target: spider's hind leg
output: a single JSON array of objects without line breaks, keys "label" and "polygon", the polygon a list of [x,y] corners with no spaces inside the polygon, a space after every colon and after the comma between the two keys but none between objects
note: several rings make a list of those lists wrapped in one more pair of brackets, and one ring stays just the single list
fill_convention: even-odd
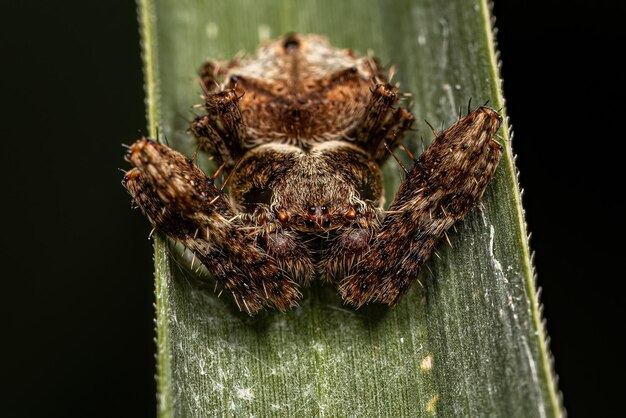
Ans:
[{"label": "spider's hind leg", "polygon": [[203,91],[208,94],[218,92],[220,89],[220,84],[228,69],[228,65],[219,62],[207,61],[199,68],[198,73]]},{"label": "spider's hind leg", "polygon": [[191,131],[197,139],[200,147],[213,156],[219,164],[226,163],[227,168],[231,168],[234,163],[243,155],[245,150],[246,130],[242,114],[238,102],[244,94],[243,90],[237,88],[237,80],[234,76],[223,89],[217,84],[223,75],[223,68],[212,62],[208,62],[200,69],[199,73],[204,91],[204,97],[205,102],[203,106],[207,114],[195,118],[191,125]]},{"label": "spider's hind leg", "polygon": [[370,152],[378,164],[382,164],[389,155],[386,149],[385,143],[391,150],[399,143],[415,121],[413,114],[406,109],[397,106],[400,96],[398,88],[387,83],[383,84],[378,83],[372,90],[372,94],[363,114],[362,120],[355,132],[351,135],[361,147]]},{"label": "spider's hind leg", "polygon": [[398,146],[404,137],[406,133],[413,125],[415,121],[415,118],[413,114],[404,108],[398,108],[391,116],[379,134],[372,142],[372,146],[375,146],[373,153],[375,161],[380,165],[390,156],[388,149],[392,150]]}]

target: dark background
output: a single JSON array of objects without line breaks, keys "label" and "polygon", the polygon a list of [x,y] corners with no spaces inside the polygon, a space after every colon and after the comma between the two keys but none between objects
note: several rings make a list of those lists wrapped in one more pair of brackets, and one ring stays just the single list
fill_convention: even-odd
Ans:
[{"label": "dark background", "polygon": [[[148,221],[129,209],[130,200],[120,185],[123,149],[118,144],[135,139],[145,127],[141,65],[135,5],[132,1],[82,2],[3,2],[0,53],[2,169],[1,189],[2,267],[0,315],[2,327],[2,381],[11,386],[0,406],[3,416],[152,416],[155,410],[152,260]],[[622,338],[622,274],[624,221],[622,200],[625,139],[621,131],[624,72],[613,58],[623,53],[624,6],[605,6],[600,2],[499,1],[495,9],[509,115],[513,124],[525,204],[553,352],[567,411],[572,416],[607,416],[623,399],[624,345]]]}]

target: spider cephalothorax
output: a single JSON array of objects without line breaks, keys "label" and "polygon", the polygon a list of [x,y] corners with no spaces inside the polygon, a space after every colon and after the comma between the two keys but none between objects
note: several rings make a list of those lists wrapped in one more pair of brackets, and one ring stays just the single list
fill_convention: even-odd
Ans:
[{"label": "spider cephalothorax", "polygon": [[371,301],[393,304],[406,291],[447,230],[479,201],[499,162],[501,147],[493,138],[502,121],[496,111],[481,106],[439,134],[432,145],[414,163],[387,211],[383,211],[383,194],[380,166],[415,121],[410,111],[401,106],[402,94],[389,83],[376,59],[355,56],[351,51],[332,48],[322,36],[292,34],[262,46],[254,58],[221,64],[207,63],[200,69],[206,114],[196,117],[190,129],[202,147],[221,164],[229,177],[226,194],[191,160],[163,145],[145,138],[131,146],[127,158],[135,167],[124,177],[124,185],[157,229],[187,246],[217,279],[231,291],[238,306],[252,315],[264,307],[284,309],[297,303],[300,285],[316,277],[336,283],[345,302],[358,306]]}]

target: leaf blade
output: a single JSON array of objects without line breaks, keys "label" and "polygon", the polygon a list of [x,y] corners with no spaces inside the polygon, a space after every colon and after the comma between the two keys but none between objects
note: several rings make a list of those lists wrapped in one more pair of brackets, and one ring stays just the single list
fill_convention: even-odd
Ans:
[{"label": "leaf blade", "polygon": [[[439,257],[430,262],[431,273],[422,276],[426,289],[413,288],[393,310],[373,306],[357,312],[343,308],[334,290],[316,285],[306,294],[302,307],[285,315],[266,313],[255,319],[246,318],[207,291],[189,283],[190,276],[178,264],[186,261],[172,258],[165,241],[157,238],[155,246],[160,412],[162,416],[253,415],[396,415],[400,416],[463,415],[560,416],[561,410],[552,375],[538,306],[512,150],[506,142],[504,161],[485,197],[484,209],[473,210],[451,238],[454,249],[439,246]],[[478,92],[503,103],[486,0],[472,2],[400,1],[391,6],[383,1],[357,2],[282,2],[278,8],[270,1],[192,1],[140,0],[151,136],[156,134],[157,123],[175,147],[192,154],[193,146],[180,115],[196,100],[195,70],[205,57],[228,58],[243,48],[252,53],[259,40],[293,30],[328,34],[335,46],[352,47],[363,52],[372,46],[384,62],[395,62],[404,88],[415,93],[414,113],[431,120],[453,119],[460,101]],[[401,180],[396,168],[388,164],[385,169],[390,196]],[[420,147],[416,135],[407,141],[414,150]],[[347,15],[357,24],[343,24]],[[506,121],[503,136],[508,138]]]}]

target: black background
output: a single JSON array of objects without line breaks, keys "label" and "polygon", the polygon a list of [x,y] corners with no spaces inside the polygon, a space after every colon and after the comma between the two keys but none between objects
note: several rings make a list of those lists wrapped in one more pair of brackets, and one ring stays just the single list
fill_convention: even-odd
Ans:
[{"label": "black background", "polygon": [[[155,410],[152,260],[148,221],[129,209],[130,200],[120,185],[123,149],[117,144],[129,142],[143,132],[145,124],[139,43],[134,1],[121,1],[9,2],[3,2],[0,52],[2,171],[0,195],[2,234],[1,316],[2,382],[11,386],[0,406],[3,416],[152,416]],[[566,407],[571,416],[603,416],[618,409],[623,397],[624,345],[622,338],[624,206],[622,202],[624,160],[623,107],[623,68],[614,61],[623,51],[624,6],[606,6],[600,2],[499,1],[495,9],[509,114],[513,124],[525,204],[553,352]]]}]

